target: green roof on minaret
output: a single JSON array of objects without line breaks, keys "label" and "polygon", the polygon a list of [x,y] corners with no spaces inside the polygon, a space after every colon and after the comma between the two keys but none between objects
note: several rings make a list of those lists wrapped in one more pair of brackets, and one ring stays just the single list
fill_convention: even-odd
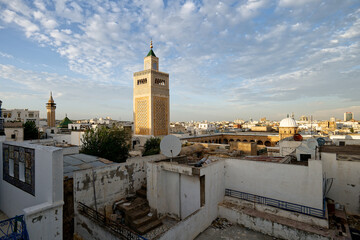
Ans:
[{"label": "green roof on minaret", "polygon": [[152,41],[151,42],[150,48],[151,48],[148,54],[146,55],[148,56],[152,56],[156,57],[156,56],[153,50],[151,49],[153,48]]},{"label": "green roof on minaret", "polygon": [[147,55],[148,56],[152,56],[156,57],[156,56],[153,50],[151,49]]}]

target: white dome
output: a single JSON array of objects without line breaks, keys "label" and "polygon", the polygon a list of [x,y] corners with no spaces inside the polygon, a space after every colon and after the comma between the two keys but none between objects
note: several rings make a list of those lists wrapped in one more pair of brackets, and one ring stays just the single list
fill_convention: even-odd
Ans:
[{"label": "white dome", "polygon": [[297,123],[296,122],[293,118],[286,118],[282,120],[281,120],[279,128],[280,127],[298,127]]}]

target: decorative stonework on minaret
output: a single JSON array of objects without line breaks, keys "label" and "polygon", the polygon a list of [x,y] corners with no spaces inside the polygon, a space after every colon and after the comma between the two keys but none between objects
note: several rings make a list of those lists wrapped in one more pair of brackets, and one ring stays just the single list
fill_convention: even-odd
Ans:
[{"label": "decorative stonework on minaret", "polygon": [[170,119],[169,108],[169,73],[159,72],[159,58],[157,58],[153,50],[153,45],[151,40],[150,51],[144,59],[144,70],[139,72],[134,73],[134,89],[133,100],[134,122],[134,133],[138,135],[149,135],[158,136],[167,135],[169,131],[169,123]]},{"label": "decorative stonework on minaret", "polygon": [[55,127],[55,114],[56,104],[55,104],[52,96],[52,92],[50,92],[50,97],[48,101],[48,103],[46,103],[47,113],[47,123],[49,127]]}]

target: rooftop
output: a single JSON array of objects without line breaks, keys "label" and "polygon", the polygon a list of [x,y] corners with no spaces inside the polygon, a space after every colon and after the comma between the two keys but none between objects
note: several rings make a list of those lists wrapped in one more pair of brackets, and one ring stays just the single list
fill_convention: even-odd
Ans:
[{"label": "rooftop", "polygon": [[358,145],[338,146],[333,146],[325,145],[320,147],[320,152],[329,153],[336,153],[337,155],[337,160],[344,161],[359,161],[360,163],[360,146]]},{"label": "rooftop", "polygon": [[332,145],[325,145],[320,147],[320,152],[335,153],[339,154],[356,155],[360,155],[360,146],[358,145],[337,146]]},{"label": "rooftop", "polygon": [[66,176],[72,178],[73,176],[73,172],[75,171],[104,166],[111,164],[115,163],[114,162],[101,158],[94,156],[83,154],[74,154],[72,155],[66,155],[63,157],[64,165],[64,177]]}]

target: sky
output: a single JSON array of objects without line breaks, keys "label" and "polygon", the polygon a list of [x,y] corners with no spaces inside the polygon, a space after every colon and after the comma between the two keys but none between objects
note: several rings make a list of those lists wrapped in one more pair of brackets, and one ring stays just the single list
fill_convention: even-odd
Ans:
[{"label": "sky", "polygon": [[130,1],[90,0],[78,1],[56,0],[0,0],[0,98],[5,109],[23,109],[40,110],[40,116],[46,118],[46,104],[51,90],[57,104],[56,119],[63,119],[66,113],[70,119],[82,119],[108,116],[116,120],[133,120],[133,73],[143,70],[143,59],[150,49],[150,40],[153,39],[153,49],[159,60],[159,70],[170,74],[170,121],[206,120],[210,121],[266,118],[279,121],[292,111],[297,119],[302,115],[312,115],[317,119],[328,119],[333,116],[342,119],[344,112],[353,111],[356,119],[360,119],[360,0],[301,0],[181,1],[138,0]]}]

